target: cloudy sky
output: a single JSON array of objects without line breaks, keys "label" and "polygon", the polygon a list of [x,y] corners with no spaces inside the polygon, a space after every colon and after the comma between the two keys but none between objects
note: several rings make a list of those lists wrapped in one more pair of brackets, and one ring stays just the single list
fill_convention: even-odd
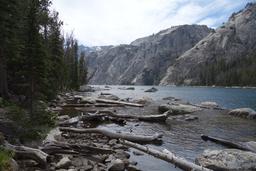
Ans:
[{"label": "cloudy sky", "polygon": [[64,21],[64,29],[66,32],[73,31],[80,43],[89,46],[126,44],[140,37],[147,36],[172,26],[184,24],[204,24],[214,28],[219,26],[228,19],[231,14],[243,8],[251,0],[53,0],[53,9],[57,10],[60,14],[60,18]]}]

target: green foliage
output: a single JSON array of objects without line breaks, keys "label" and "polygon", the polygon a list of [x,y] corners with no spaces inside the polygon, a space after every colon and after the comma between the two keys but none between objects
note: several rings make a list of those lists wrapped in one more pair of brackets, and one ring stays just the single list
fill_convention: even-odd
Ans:
[{"label": "green foliage", "polygon": [[4,149],[6,148],[0,147],[0,171],[6,171],[11,170],[11,167],[10,162],[12,158],[14,155],[14,154],[12,151],[8,150]]},{"label": "green foliage", "polygon": [[[78,49],[78,44],[72,33],[65,38],[61,33],[63,22],[59,20],[58,12],[50,10],[51,0],[26,0],[22,1],[16,0],[0,0],[0,81],[0,96],[5,99],[0,98],[0,107],[7,107],[9,112],[8,117],[16,122],[20,126],[27,129],[28,134],[24,137],[41,137],[47,129],[53,125],[57,114],[47,111],[47,105],[42,101],[47,101],[55,98],[56,94],[61,91],[73,89],[78,89],[80,85],[85,83],[87,71],[85,67],[84,56],[81,62],[77,53]],[[11,94],[16,99],[14,104],[7,101]],[[84,78],[81,79],[79,75]]]},{"label": "green foliage", "polygon": [[223,59],[209,63],[201,67],[200,78],[200,84],[205,85],[229,86],[256,86],[256,54],[252,54],[254,55],[247,56],[242,58],[236,59],[233,61],[228,61],[228,62]]}]

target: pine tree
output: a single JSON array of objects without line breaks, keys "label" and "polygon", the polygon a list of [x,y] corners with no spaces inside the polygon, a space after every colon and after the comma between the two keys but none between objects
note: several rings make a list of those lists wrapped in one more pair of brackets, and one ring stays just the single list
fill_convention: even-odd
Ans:
[{"label": "pine tree", "polygon": [[79,75],[78,73],[79,77],[79,85],[83,85],[87,83],[87,68],[85,58],[85,52],[81,52],[79,60]]}]

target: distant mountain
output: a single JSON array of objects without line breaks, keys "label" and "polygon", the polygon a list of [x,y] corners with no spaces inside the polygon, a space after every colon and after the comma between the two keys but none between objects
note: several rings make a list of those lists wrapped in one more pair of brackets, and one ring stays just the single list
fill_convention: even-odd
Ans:
[{"label": "distant mountain", "polygon": [[100,50],[92,50],[87,56],[88,70],[91,77],[90,84],[125,84],[148,85],[171,85],[175,84],[190,85],[222,85],[226,86],[237,85],[243,86],[245,85],[256,86],[256,3],[249,3],[244,9],[232,15],[227,22],[215,30],[211,29],[206,26],[196,25],[185,25],[173,27],[147,37],[137,39],[128,45],[109,46]]},{"label": "distant mountain", "polygon": [[82,51],[86,53],[84,54],[87,55],[91,53],[96,52],[103,50],[105,50],[114,46],[93,46],[91,47],[83,45],[79,45],[78,48],[78,53],[79,55]]},{"label": "distant mountain", "polygon": [[95,51],[86,56],[89,69],[89,73],[93,76],[89,84],[139,84],[146,85],[159,84],[161,79],[165,76],[167,69],[175,60],[177,58],[186,51],[191,48],[203,38],[213,31],[206,26],[194,25],[183,25],[170,28],[153,35],[135,40],[130,45],[122,45],[106,48],[99,51]]},{"label": "distant mountain", "polygon": [[256,85],[256,4],[250,3],[242,10],[233,14],[225,24],[212,33],[207,36],[199,42],[192,48],[175,60],[173,64],[169,67],[165,76],[161,81],[161,85],[175,84],[198,85],[241,85]]}]

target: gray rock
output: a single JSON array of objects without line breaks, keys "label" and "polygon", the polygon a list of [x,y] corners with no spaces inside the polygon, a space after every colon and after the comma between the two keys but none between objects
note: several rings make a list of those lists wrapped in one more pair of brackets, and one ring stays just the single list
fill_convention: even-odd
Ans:
[{"label": "gray rock", "polygon": [[128,45],[121,45],[112,47],[99,51],[88,54],[86,58],[88,63],[89,78],[91,74],[93,76],[89,83],[92,84],[118,84],[153,85],[157,85],[161,79],[165,76],[167,68],[174,62],[176,58],[192,47],[203,38],[213,31],[206,26],[192,25],[183,25],[170,28],[153,35],[135,40],[135,41]]},{"label": "gray rock", "polygon": [[202,103],[201,101],[200,106],[212,108],[216,108],[220,106],[215,102],[207,101],[203,102]]},{"label": "gray rock", "polygon": [[194,105],[184,104],[180,104],[176,103],[174,104],[163,104],[158,107],[158,110],[162,113],[166,112],[167,111],[171,112],[169,113],[173,115],[186,114],[191,113],[202,110],[198,107],[192,106]]},{"label": "gray rock", "polygon": [[142,171],[140,169],[133,165],[128,165],[127,167],[127,171]]},{"label": "gray rock", "polygon": [[70,116],[66,115],[62,115],[60,116],[59,117],[58,115],[57,120],[62,121],[70,119]]},{"label": "gray rock", "polygon": [[[195,46],[179,56],[167,70],[166,74],[160,82],[160,85],[169,85],[178,84],[189,85],[200,84],[201,80],[200,76],[202,72],[202,66],[213,63],[217,61],[223,60],[228,64],[240,58],[240,59],[255,52],[256,48],[255,44],[256,42],[256,3],[245,6],[246,8],[237,13],[233,13],[227,22],[222,26],[198,42]],[[218,76],[221,77],[221,71]]]},{"label": "gray rock", "polygon": [[108,170],[111,171],[124,171],[125,169],[125,165],[123,161],[119,159],[115,159],[117,160],[112,161]]},{"label": "gray rock", "polygon": [[135,88],[133,87],[130,87],[126,88],[126,90],[135,90]]},{"label": "gray rock", "polygon": [[57,168],[60,169],[65,169],[70,168],[68,167],[72,164],[70,159],[67,157],[63,157],[56,165]]},{"label": "gray rock", "polygon": [[237,108],[239,109],[235,109],[228,112],[229,116],[230,115],[246,118],[251,119],[256,119],[256,111],[252,110],[254,109],[248,108]]},{"label": "gray rock", "polygon": [[153,87],[149,89],[144,92],[155,92],[159,90],[154,87]]},{"label": "gray rock", "polygon": [[202,166],[215,170],[236,171],[254,171],[256,168],[256,154],[251,152],[244,151],[235,149],[226,149],[222,150],[205,150],[203,154],[196,159],[196,163]]}]

